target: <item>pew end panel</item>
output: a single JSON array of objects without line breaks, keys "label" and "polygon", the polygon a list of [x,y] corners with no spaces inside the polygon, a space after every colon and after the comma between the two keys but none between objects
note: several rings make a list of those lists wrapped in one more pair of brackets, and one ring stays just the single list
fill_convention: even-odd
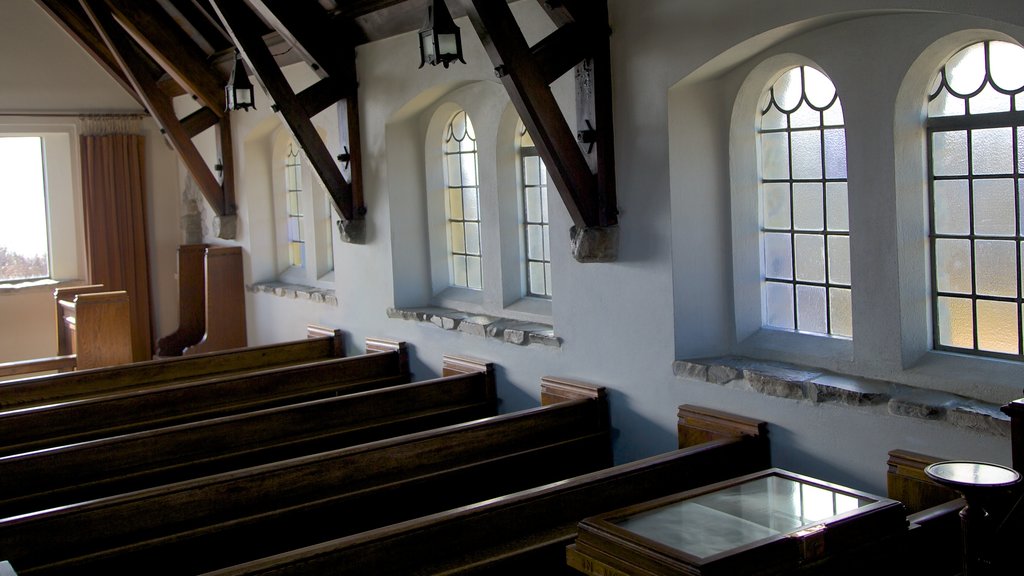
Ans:
[{"label": "pew end panel", "polygon": [[445,354],[442,358],[442,377],[455,376],[479,373],[484,374],[487,384],[489,398],[496,406],[499,400],[497,397],[495,372],[494,363],[474,358]]},{"label": "pew end panel", "polygon": [[677,428],[679,449],[698,445],[715,440],[740,437],[767,438],[767,423],[753,419],[717,410],[693,405],[684,404],[679,406]]},{"label": "pew end panel", "polygon": [[887,463],[887,494],[889,498],[902,502],[911,514],[958,499],[960,495],[950,488],[939,485],[926,476],[924,469],[929,465],[944,459],[909,451],[896,449],[890,451]]},{"label": "pew end panel", "polygon": [[206,310],[205,275],[205,254],[209,244],[185,244],[178,247],[178,278],[179,324],[177,330],[158,340],[155,357],[180,357],[185,349],[198,343],[206,332],[205,318]]},{"label": "pew end panel", "polygon": [[73,333],[69,331],[65,314],[69,311],[73,314],[70,306],[66,306],[61,302],[72,303],[78,294],[86,294],[102,292],[107,290],[102,284],[92,284],[79,286],[60,288],[55,289],[53,293],[56,313],[57,355],[69,355],[74,354]]},{"label": "pew end panel", "polygon": [[247,347],[244,281],[242,261],[242,248],[235,246],[209,246],[205,251],[205,333],[199,342],[184,349],[182,354],[186,355]]},{"label": "pew end panel", "polygon": [[103,367],[131,363],[133,359],[131,339],[130,303],[126,290],[77,294],[71,302],[64,300],[58,301],[64,310],[64,321],[67,328],[67,337],[71,342],[72,352],[76,357],[76,368],[81,369]]},{"label": "pew end panel", "polygon": [[333,344],[332,357],[344,357],[346,354],[344,338],[344,332],[339,329],[335,329],[315,324],[307,325],[307,339],[326,338],[333,338]]},{"label": "pew end panel", "polygon": [[365,351],[367,354],[376,353],[388,353],[393,352],[398,353],[400,359],[401,373],[411,375],[408,344],[404,341],[399,341],[382,338],[368,337],[365,341]]},{"label": "pew end panel", "polygon": [[549,405],[561,402],[584,399],[607,401],[607,393],[606,388],[575,380],[550,376],[541,377],[541,405]]},{"label": "pew end panel", "polygon": [[1000,409],[1011,418],[1011,428],[1012,458],[1013,468],[1024,475],[1024,398],[1010,402]]}]

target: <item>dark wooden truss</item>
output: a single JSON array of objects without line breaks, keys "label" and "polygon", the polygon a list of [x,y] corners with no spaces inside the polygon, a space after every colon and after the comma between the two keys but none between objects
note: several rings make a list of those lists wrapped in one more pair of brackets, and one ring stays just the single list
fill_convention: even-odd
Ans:
[{"label": "dark wooden truss", "polygon": [[[225,112],[223,88],[232,65],[234,50],[239,50],[331,195],[339,212],[343,238],[361,243],[366,209],[363,203],[355,48],[359,44],[415,30],[422,24],[428,0],[36,0],[101,66],[151,113],[219,218],[232,218],[235,212],[229,114]],[[574,221],[574,236],[617,228],[614,171],[608,17],[606,0],[537,0],[559,28],[534,46],[528,45],[505,0],[448,0],[454,17],[468,15],[522,120],[532,135],[552,180]],[[578,133],[573,134],[550,89],[551,82],[574,69],[576,81]],[[333,105],[338,107],[341,156],[334,157],[311,123],[311,117]],[[193,137],[216,126],[222,178],[215,176],[192,142]],[[281,67],[301,59],[311,65],[321,80],[298,93],[286,81]],[[201,107],[183,119],[176,116],[171,98],[190,93]],[[607,248],[595,256],[580,248],[578,260],[610,260]],[[231,234],[233,225],[221,228]]]}]

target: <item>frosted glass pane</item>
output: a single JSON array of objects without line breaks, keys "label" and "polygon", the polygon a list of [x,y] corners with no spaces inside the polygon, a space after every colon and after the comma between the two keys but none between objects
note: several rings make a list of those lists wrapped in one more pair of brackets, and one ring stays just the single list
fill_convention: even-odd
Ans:
[{"label": "frosted glass pane", "polygon": [[797,286],[798,331],[827,334],[826,293],[824,288],[813,286]]},{"label": "frosted glass pane", "polygon": [[783,183],[763,183],[764,211],[764,227],[770,229],[790,229],[790,201],[789,184]]},{"label": "frosted glass pane", "polygon": [[542,221],[541,196],[541,192],[539,188],[533,187],[535,188],[527,188],[525,192],[526,196],[526,213],[528,222],[538,222]]},{"label": "frosted glass pane", "polygon": [[448,185],[452,187],[458,187],[462,185],[460,155],[455,154],[447,156],[448,174],[447,172],[448,180]]},{"label": "frosted glass pane", "polygon": [[792,149],[793,179],[822,179],[822,164],[821,133],[817,130],[807,132],[795,132],[791,133],[792,141]]},{"label": "frosted glass pane", "polygon": [[463,225],[461,222],[454,222],[450,224],[451,251],[455,253],[465,253],[466,251],[465,233]]},{"label": "frosted glass pane", "polygon": [[829,105],[835,97],[836,93],[835,85],[821,72],[814,68],[804,67],[804,87],[807,100],[817,108],[822,109]]},{"label": "frosted glass pane", "polygon": [[1014,354],[1019,354],[1018,341],[1018,332],[1020,324],[1017,316],[1018,310],[1017,303],[985,301],[977,301],[978,348],[987,351]]},{"label": "frosted glass pane", "polygon": [[550,261],[551,257],[550,242],[550,230],[549,226],[542,226],[541,228],[543,232],[544,246],[543,260]]},{"label": "frosted glass pane", "polygon": [[969,99],[968,104],[971,114],[978,114],[1002,112],[1008,112],[1011,108],[1011,96],[1003,94],[994,89],[989,83],[985,88],[978,94]]},{"label": "frosted glass pane", "polygon": [[973,348],[973,318],[971,300],[959,298],[940,297],[937,302],[939,333],[939,345],[962,348]]},{"label": "frosted glass pane", "polygon": [[848,231],[849,227],[847,183],[843,182],[826,183],[827,219],[828,230],[833,231]]},{"label": "frosted glass pane", "polygon": [[449,218],[453,220],[463,220],[462,190],[457,188],[451,188],[448,190],[449,198]]},{"label": "frosted glass pane", "polygon": [[852,337],[852,307],[851,290],[842,288],[829,288],[829,294],[830,300],[829,304],[831,325],[831,333],[835,335],[847,337]]},{"label": "frosted glass pane", "polygon": [[825,282],[825,261],[823,237],[818,235],[795,235],[796,269],[797,281]]},{"label": "frosted glass pane", "polygon": [[953,131],[951,132],[934,132],[932,141],[933,147],[932,151],[933,161],[933,174],[937,176],[967,176],[967,136],[966,131]]},{"label": "frosted glass pane", "polygon": [[1021,64],[1024,60],[1024,48],[1012,43],[999,41],[991,41],[989,48],[989,61],[991,80],[1004,91],[1013,92],[1024,87],[1024,68]]},{"label": "frosted glass pane", "polygon": [[465,154],[472,153],[476,152],[476,141],[469,139],[463,139],[459,144],[459,151]]},{"label": "frosted glass pane", "polygon": [[971,267],[970,240],[935,239],[935,259],[937,286],[939,291],[966,294],[971,293]]},{"label": "frosted glass pane", "polygon": [[[1024,174],[1024,127],[1018,127],[1017,132],[1018,164],[1017,169],[1018,174]],[[1018,104],[1018,109],[1024,109],[1024,99],[1022,99]],[[1024,96],[1024,92],[1022,94],[1018,96]]]},{"label": "frosted glass pane", "polygon": [[287,214],[291,216],[296,216],[301,215],[299,204],[299,193],[297,192],[291,191],[287,193]]},{"label": "frosted glass pane", "polygon": [[545,263],[544,267],[545,271],[546,283],[546,294],[550,297],[553,293],[552,271],[550,263]]},{"label": "frosted glass pane", "polygon": [[301,188],[301,179],[299,173],[299,166],[296,164],[288,164],[285,171],[286,179],[286,190],[297,190]]},{"label": "frosted glass pane", "polygon": [[464,154],[461,156],[462,174],[462,186],[477,186],[478,184],[476,165],[476,155],[475,154]]},{"label": "frosted glass pane", "polygon": [[530,292],[533,294],[543,295],[547,293],[545,284],[544,267],[543,263],[537,262],[530,262],[528,272],[530,287]]},{"label": "frosted glass pane", "polygon": [[947,90],[943,89],[936,98],[929,103],[928,110],[929,117],[955,116],[961,116],[966,114],[966,101],[959,97],[950,94]]},{"label": "frosted glass pane", "polygon": [[827,240],[828,244],[828,255],[829,283],[848,285],[851,283],[850,274],[850,246],[849,237],[845,236],[829,236]]},{"label": "frosted glass pane", "polygon": [[974,174],[1007,174],[1013,172],[1013,133],[1012,128],[1005,128],[978,129],[971,132],[973,170]]},{"label": "frosted glass pane", "polygon": [[975,245],[975,279],[977,293],[981,295],[1012,297],[1017,296],[1017,276],[1016,241],[1002,241],[976,240]]},{"label": "frosted glass pane", "polygon": [[791,330],[795,328],[793,313],[793,300],[792,285],[768,282],[764,286],[766,311],[765,312],[765,326]]},{"label": "frosted glass pane", "polygon": [[457,153],[460,149],[460,143],[456,140],[452,138],[445,141],[444,148],[445,153]]},{"label": "frosted glass pane", "polygon": [[[541,199],[542,221],[547,224],[550,221],[549,216],[548,190],[547,186],[541,187]],[[546,181],[546,169],[544,172]]]},{"label": "frosted glass pane", "polygon": [[933,182],[934,192],[934,232],[938,234],[947,234],[966,235],[970,234],[969,191],[967,180],[938,180]]},{"label": "frosted glass pane", "polygon": [[465,240],[466,248],[465,253],[473,255],[478,255],[481,253],[480,244],[479,224],[468,222],[465,225]]},{"label": "frosted glass pane", "polygon": [[776,82],[773,86],[774,96],[775,100],[783,111],[789,112],[793,110],[799,105],[803,95],[802,77],[800,67],[787,70]]},{"label": "frosted glass pane", "polygon": [[301,217],[288,217],[288,236],[289,240],[297,241],[301,241],[303,238],[302,221]]},{"label": "frosted glass pane", "polygon": [[824,229],[824,209],[823,186],[818,183],[794,183],[793,188],[793,202],[794,228],[798,230],[809,230],[820,231]]},{"label": "frosted glass pane", "polygon": [[1015,102],[1016,110],[1021,111],[1019,110],[1024,110],[1024,92],[1016,94],[1015,98]]},{"label": "frosted glass pane", "polygon": [[790,115],[790,126],[794,128],[811,127],[815,127],[820,126],[821,116],[820,112],[811,108],[805,101]]},{"label": "frosted glass pane", "polygon": [[975,234],[980,235],[1009,236],[1016,236],[1016,225],[1014,180],[1008,179],[993,179],[989,180],[974,180],[974,206]]},{"label": "frosted glass pane", "polygon": [[787,123],[786,116],[778,110],[775,106],[771,106],[764,114],[761,121],[761,127],[763,130],[782,129],[787,127]]},{"label": "frosted glass pane", "polygon": [[478,190],[475,188],[462,189],[462,197],[464,216],[464,220],[480,220],[478,201]]},{"label": "frosted glass pane", "polygon": [[524,157],[523,160],[525,171],[525,184],[528,186],[536,186],[541,183],[540,168],[540,159],[536,156],[532,156],[530,157]]},{"label": "frosted glass pane", "polygon": [[453,117],[451,123],[451,130],[452,138],[456,140],[464,140],[467,134],[467,129],[468,117],[464,112],[460,112]]},{"label": "frosted glass pane", "polygon": [[792,254],[791,239],[788,234],[765,233],[764,240],[765,273],[768,278],[785,279],[792,279]]},{"label": "frosted glass pane", "polygon": [[543,233],[540,226],[528,226],[527,233],[527,255],[530,260],[544,260],[544,246]]},{"label": "frosted glass pane", "polygon": [[765,133],[761,135],[762,149],[762,178],[767,179],[789,179],[789,162],[788,139],[787,133]]},{"label": "frosted glass pane", "polygon": [[468,287],[472,289],[482,289],[482,284],[481,259],[478,257],[467,257],[466,259]]},{"label": "frosted glass pane", "polygon": [[845,129],[828,129],[824,131],[826,178],[833,179],[844,179],[847,178]]},{"label": "frosted glass pane", "polygon": [[960,95],[968,95],[980,88],[985,77],[985,59],[983,43],[978,43],[967,47],[954,55],[946,64],[947,80],[951,88]]},{"label": "frosted glass pane", "polygon": [[844,124],[844,116],[841,102],[838,98],[831,107],[824,112],[824,124],[827,126],[839,126]]},{"label": "frosted glass pane", "polygon": [[466,266],[466,257],[464,256],[457,255],[453,256],[452,269],[453,277],[452,281],[453,285],[466,287],[468,284]]}]

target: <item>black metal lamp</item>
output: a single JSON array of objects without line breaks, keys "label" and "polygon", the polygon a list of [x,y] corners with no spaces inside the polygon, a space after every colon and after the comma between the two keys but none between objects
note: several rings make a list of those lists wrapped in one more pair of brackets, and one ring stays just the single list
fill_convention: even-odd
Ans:
[{"label": "black metal lamp", "polygon": [[444,0],[432,0],[432,5],[428,6],[428,14],[423,26],[419,32],[421,61],[420,68],[428,63],[434,66],[441,63],[447,69],[451,62],[457,60],[465,64],[462,49],[460,29],[456,26]]},{"label": "black metal lamp", "polygon": [[225,89],[225,93],[226,111],[255,109],[254,98],[254,88],[248,77],[240,53],[236,48],[235,55],[235,62],[229,79]]}]

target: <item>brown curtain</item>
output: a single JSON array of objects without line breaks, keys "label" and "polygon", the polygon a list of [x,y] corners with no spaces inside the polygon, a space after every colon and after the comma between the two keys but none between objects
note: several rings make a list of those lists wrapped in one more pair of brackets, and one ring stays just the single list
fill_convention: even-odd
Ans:
[{"label": "brown curtain", "polygon": [[110,290],[125,290],[130,298],[134,361],[152,359],[152,340],[145,196],[145,172],[144,137],[138,134],[122,133],[89,134],[91,132],[123,131],[124,122],[83,128],[81,140],[85,234],[90,283],[102,284]]}]

